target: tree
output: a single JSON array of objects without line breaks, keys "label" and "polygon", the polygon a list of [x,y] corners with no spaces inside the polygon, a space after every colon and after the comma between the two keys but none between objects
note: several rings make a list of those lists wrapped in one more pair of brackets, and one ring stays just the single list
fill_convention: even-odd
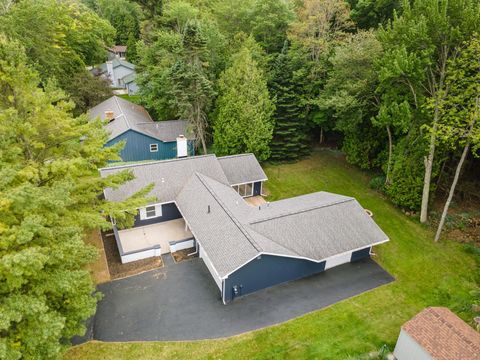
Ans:
[{"label": "tree", "polygon": [[[425,164],[420,221],[424,223],[427,219],[429,198],[431,190],[431,182],[434,175],[436,142],[436,128],[440,118],[440,105],[448,92],[445,87],[446,69],[447,62],[457,54],[459,46],[477,30],[479,26],[480,3],[473,0],[456,0],[448,1],[426,0],[415,0],[412,5],[406,0],[402,4],[402,16],[395,15],[393,21],[380,31],[380,37],[385,50],[385,56],[390,56],[394,53],[404,53],[403,59],[409,59],[409,62],[401,61],[393,64],[397,74],[395,86],[404,87],[412,94],[411,111],[417,118],[417,126],[427,123],[432,125]],[[414,66],[401,68],[406,63]],[[434,98],[433,103],[427,101]]]},{"label": "tree", "polygon": [[98,77],[94,77],[87,71],[81,71],[73,76],[70,83],[65,85],[65,91],[70,94],[70,98],[75,104],[74,115],[79,115],[86,112],[90,109],[113,95],[112,89],[108,80]]},{"label": "tree", "polygon": [[217,154],[227,155],[245,152],[253,152],[260,161],[265,160],[270,156],[269,144],[272,138],[273,124],[272,116],[275,109],[274,103],[270,98],[266,82],[261,71],[253,59],[250,50],[244,46],[235,56],[232,65],[222,75],[219,82],[219,97],[217,101],[217,114],[214,126],[214,147]]},{"label": "tree", "polygon": [[274,115],[275,123],[272,141],[270,145],[271,153],[271,159],[279,161],[288,160],[296,160],[309,153],[309,148],[306,133],[307,128],[305,111],[301,104],[301,94],[303,90],[300,82],[295,80],[295,69],[294,64],[288,53],[288,43],[286,42],[282,51],[277,57],[273,66],[273,79],[271,87],[272,94],[276,99],[276,107]]},{"label": "tree", "polygon": [[97,168],[105,165],[108,160],[118,159],[119,146],[103,148],[108,137],[100,121],[91,121],[85,116],[74,118],[70,112],[74,104],[65,101],[64,95],[50,85],[40,89],[38,75],[28,66],[24,50],[18,42],[10,42],[0,36],[0,151],[0,285],[0,359],[36,358],[51,359],[59,358],[72,336],[84,333],[84,320],[93,314],[99,295],[95,293],[93,284],[85,265],[95,258],[95,250],[83,243],[83,235],[87,229],[110,227],[104,215],[125,216],[122,209],[133,209],[144,204],[143,192],[123,203],[110,204],[100,199],[99,195],[105,187],[117,187],[134,176],[125,172],[113,177],[100,179]]},{"label": "tree", "polygon": [[448,75],[446,79],[446,87],[448,87],[448,95],[445,96],[441,106],[441,119],[437,125],[437,137],[444,143],[451,148],[455,149],[460,146],[464,147],[459,161],[457,165],[453,181],[451,185],[448,197],[445,203],[435,237],[435,241],[439,240],[445,221],[465,159],[472,147],[473,149],[473,154],[479,156],[478,152],[480,145],[480,38],[475,35],[458,57],[449,62]]},{"label": "tree", "polygon": [[392,18],[395,10],[400,10],[400,0],[347,0],[351,8],[351,17],[360,29],[366,29],[377,28],[380,24],[384,24]]},{"label": "tree", "polygon": [[371,127],[372,121],[378,113],[379,97],[375,90],[379,81],[375,66],[376,62],[382,55],[382,47],[373,32],[362,31],[347,38],[343,44],[337,46],[329,61],[331,64],[328,78],[324,88],[316,102],[326,118],[320,118],[320,126],[324,127],[327,120],[334,123],[330,127],[342,132],[344,139],[342,148],[346,155],[349,162],[354,163],[363,168],[373,168],[382,145],[378,130]]},{"label": "tree", "polygon": [[107,19],[116,30],[115,43],[123,45],[127,44],[130,38],[138,40],[140,36],[140,23],[142,15],[140,6],[137,4],[128,0],[118,0],[114,1],[104,0],[97,0],[94,9],[102,18]]}]

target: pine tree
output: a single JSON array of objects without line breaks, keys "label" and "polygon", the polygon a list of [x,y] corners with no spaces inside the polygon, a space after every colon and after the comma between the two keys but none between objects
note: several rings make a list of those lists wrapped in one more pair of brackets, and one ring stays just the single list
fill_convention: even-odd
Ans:
[{"label": "pine tree", "polygon": [[272,91],[272,95],[276,96],[276,110],[274,115],[275,123],[272,141],[270,145],[271,153],[271,160],[278,161],[294,161],[308,154],[310,149],[307,142],[306,129],[306,118],[304,109],[301,105],[301,97],[302,89],[301,79],[294,79],[294,66],[288,52],[288,45],[286,42],[283,50],[277,57],[274,65],[273,74],[273,79],[271,87]]},{"label": "pine tree", "polygon": [[98,295],[94,293],[94,286],[85,265],[95,258],[96,251],[83,243],[83,235],[87,229],[110,226],[104,215],[126,217],[122,209],[132,210],[144,204],[143,191],[127,202],[111,204],[99,198],[104,187],[115,187],[132,178],[131,174],[124,172],[118,176],[101,179],[97,167],[105,166],[108,160],[118,159],[119,146],[104,148],[107,136],[100,121],[89,121],[86,116],[76,118],[71,115],[73,103],[65,101],[65,95],[50,86],[39,88],[39,76],[28,67],[24,49],[17,43],[13,43],[0,36],[0,139],[0,359],[59,359],[72,336],[85,332],[83,321],[94,313]]},{"label": "pine tree", "polygon": [[226,155],[248,152],[254,153],[260,161],[268,159],[270,152],[269,144],[272,138],[273,126],[273,121],[272,117],[275,107],[270,97],[265,79],[262,72],[254,60],[248,47],[244,46],[235,56],[231,67],[226,70],[220,78],[219,91],[220,95],[217,102],[217,116],[214,127],[214,147],[217,154]]}]

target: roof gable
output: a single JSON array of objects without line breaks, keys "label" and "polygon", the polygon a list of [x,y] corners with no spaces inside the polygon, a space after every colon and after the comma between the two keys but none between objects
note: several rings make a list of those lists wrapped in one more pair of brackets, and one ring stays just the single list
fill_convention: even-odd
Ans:
[{"label": "roof gable", "polygon": [[263,181],[267,179],[267,177],[257,160],[254,154],[249,153],[243,154],[229,156],[219,157],[218,160],[224,171],[231,185],[236,185],[254,181]]}]

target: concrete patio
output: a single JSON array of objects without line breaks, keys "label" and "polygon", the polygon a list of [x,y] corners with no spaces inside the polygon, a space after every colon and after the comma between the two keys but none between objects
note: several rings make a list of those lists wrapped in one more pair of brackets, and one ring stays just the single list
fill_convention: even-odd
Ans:
[{"label": "concrete patio", "polygon": [[134,228],[122,230],[118,231],[120,243],[124,252],[128,253],[154,247],[156,245],[160,245],[163,254],[170,252],[170,247],[169,242],[189,239],[193,237],[192,233],[186,228],[184,219],[180,218],[155,224]]}]

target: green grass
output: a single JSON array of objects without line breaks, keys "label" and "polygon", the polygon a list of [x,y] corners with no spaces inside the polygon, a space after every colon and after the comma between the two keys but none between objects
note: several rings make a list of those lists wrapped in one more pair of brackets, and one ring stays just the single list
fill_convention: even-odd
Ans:
[{"label": "green grass", "polygon": [[424,307],[433,305],[449,307],[466,320],[471,319],[472,290],[476,288],[476,267],[473,257],[466,252],[461,245],[450,241],[433,242],[431,231],[403,214],[378,193],[368,188],[369,176],[345,163],[341,154],[328,151],[317,151],[308,159],[295,164],[277,165],[266,165],[265,170],[269,178],[268,185],[271,200],[324,190],[356,197],[363,206],[373,211],[375,220],[392,240],[388,243],[375,248],[375,259],[396,278],[395,282],[279,325],[225,339],[193,342],[154,342],[112,343],[92,342],[71,349],[66,355],[66,359],[143,359],[228,358],[233,359],[298,358],[344,359],[380,349],[385,343],[393,350],[401,325]]},{"label": "green grass", "polygon": [[141,96],[139,95],[133,95],[123,94],[118,96],[124,99],[134,103],[137,104],[141,104]]}]

